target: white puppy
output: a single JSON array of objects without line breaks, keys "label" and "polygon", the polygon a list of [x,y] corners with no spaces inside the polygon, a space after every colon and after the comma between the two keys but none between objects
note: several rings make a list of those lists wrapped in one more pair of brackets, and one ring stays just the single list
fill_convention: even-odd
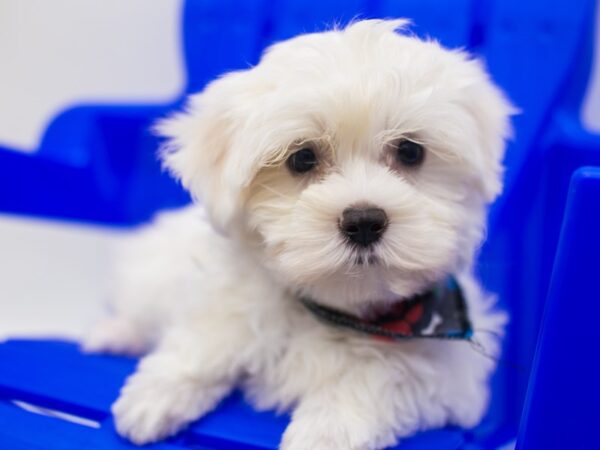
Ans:
[{"label": "white puppy", "polygon": [[[114,303],[114,316],[98,326],[84,344],[90,350],[135,353],[151,350],[128,380],[113,408],[118,432],[139,445],[169,436],[210,411],[238,384],[256,407],[294,410],[280,447],[287,449],[380,449],[420,430],[452,424],[471,428],[481,419],[488,401],[488,379],[495,365],[464,340],[414,339],[387,342],[356,330],[339,327],[318,318],[300,299],[368,320],[429,289],[451,274],[461,287],[476,336],[488,353],[497,354],[505,316],[492,310],[494,301],[481,291],[472,275],[473,259],[484,234],[487,205],[501,192],[502,159],[512,107],[490,80],[479,62],[460,51],[449,51],[434,42],[396,33],[406,22],[370,20],[355,22],[344,29],[301,36],[270,47],[256,67],[223,76],[190,100],[187,111],[162,123],[159,131],[170,140],[162,155],[165,165],[203,205],[161,215],[156,224],[134,237],[122,262]],[[492,332],[476,335],[479,328]]]}]

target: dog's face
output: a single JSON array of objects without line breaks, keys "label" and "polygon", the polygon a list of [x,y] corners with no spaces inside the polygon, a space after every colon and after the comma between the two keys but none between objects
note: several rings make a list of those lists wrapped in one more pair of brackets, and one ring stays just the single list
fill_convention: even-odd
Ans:
[{"label": "dog's face", "polygon": [[482,236],[486,206],[501,189],[501,162],[511,106],[491,83],[480,65],[462,53],[443,50],[439,45],[394,33],[403,21],[362,21],[341,30],[301,36],[272,47],[255,68],[226,75],[191,100],[188,112],[164,122],[162,132],[172,139],[163,156],[166,164],[193,194],[202,198],[214,222],[221,228],[235,231],[234,235],[252,240],[266,257],[267,265],[288,285],[331,305],[349,309],[413,294],[444,275],[468,267]]}]

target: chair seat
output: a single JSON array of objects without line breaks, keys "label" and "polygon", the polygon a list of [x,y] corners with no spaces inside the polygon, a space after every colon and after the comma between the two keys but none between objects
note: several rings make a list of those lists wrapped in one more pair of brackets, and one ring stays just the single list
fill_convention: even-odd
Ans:
[{"label": "chair seat", "polygon": [[[82,354],[75,343],[62,341],[10,340],[0,345],[0,449],[11,449],[45,450],[82,449],[137,449],[116,434],[110,412],[110,407],[125,379],[134,369],[137,361],[132,358]],[[272,412],[256,412],[237,391],[228,398],[214,411],[178,435],[165,441],[144,448],[163,450],[171,450],[189,448],[202,448],[255,450],[276,449],[289,419],[287,415],[277,415]],[[395,448],[401,450],[446,450],[462,448],[467,444],[468,433],[455,427],[424,432],[404,440]],[[17,400],[43,408],[87,419],[86,426],[50,415],[37,414],[15,404],[12,400]]]}]

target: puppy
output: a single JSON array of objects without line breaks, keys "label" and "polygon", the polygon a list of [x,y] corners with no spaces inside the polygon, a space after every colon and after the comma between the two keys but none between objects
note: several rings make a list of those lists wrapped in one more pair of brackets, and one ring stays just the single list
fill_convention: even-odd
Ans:
[{"label": "puppy", "polygon": [[237,385],[257,409],[292,410],[292,419],[281,442],[282,449],[379,449],[415,432],[448,424],[471,428],[481,420],[489,400],[488,380],[495,364],[462,339],[380,339],[359,327],[345,326],[339,317],[366,323],[428,291],[450,276],[458,283],[472,329],[491,331],[476,337],[488,354],[497,354],[505,320],[472,276],[473,259],[484,234],[487,206],[501,191],[502,160],[512,107],[478,62],[461,51],[447,51],[437,43],[404,34],[405,20],[364,20],[327,32],[303,35],[268,48],[257,67],[224,75],[190,100],[186,111],[161,123],[158,130],[169,140],[161,155],[165,165],[202,204],[161,215],[155,224],[132,238],[122,259],[113,305],[114,315],[100,324],[83,343],[88,350],[138,354],[151,350],[125,384],[113,408],[118,433],[141,445],[173,434],[214,408]]}]

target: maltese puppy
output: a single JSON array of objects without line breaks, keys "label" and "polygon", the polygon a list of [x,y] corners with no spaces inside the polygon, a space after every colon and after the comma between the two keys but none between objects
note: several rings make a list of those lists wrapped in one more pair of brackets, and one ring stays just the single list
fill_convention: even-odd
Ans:
[{"label": "maltese puppy", "polygon": [[256,67],[223,75],[190,100],[186,111],[162,122],[157,129],[168,140],[161,153],[164,164],[202,204],[161,215],[155,224],[132,237],[122,258],[113,305],[114,315],[100,323],[83,343],[87,350],[146,355],[127,381],[113,407],[118,432],[139,445],[168,437],[212,410],[237,386],[257,409],[292,410],[292,419],[281,441],[281,449],[379,449],[418,431],[450,424],[471,428],[481,420],[489,399],[489,377],[496,363],[473,349],[472,338],[491,356],[498,352],[505,319],[473,277],[473,259],[485,233],[486,207],[501,191],[502,161],[512,107],[478,62],[461,51],[443,49],[438,43],[404,34],[405,20],[365,20],[331,31],[300,36],[270,47]]}]

